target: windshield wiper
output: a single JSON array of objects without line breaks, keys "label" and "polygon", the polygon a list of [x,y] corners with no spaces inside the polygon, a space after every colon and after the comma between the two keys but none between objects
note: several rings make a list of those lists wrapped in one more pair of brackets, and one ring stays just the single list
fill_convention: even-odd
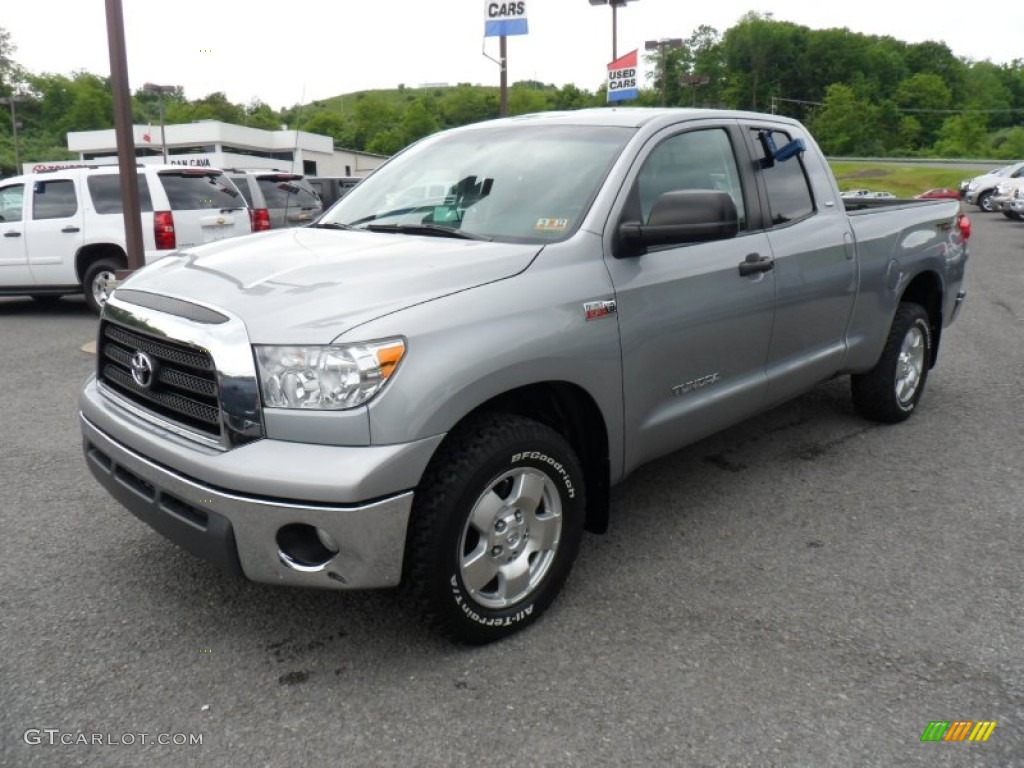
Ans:
[{"label": "windshield wiper", "polygon": [[347,224],[332,222],[314,222],[309,225],[310,227],[317,228],[321,228],[345,230],[354,230],[357,228]]},{"label": "windshield wiper", "polygon": [[370,231],[433,236],[475,240],[492,241],[492,238],[458,229],[438,225],[430,223],[422,223],[420,224],[368,224],[360,228]]},{"label": "windshield wiper", "polygon": [[427,211],[432,209],[436,206],[417,205],[419,206],[408,206],[365,216],[350,222],[350,226],[357,226],[375,220],[412,213],[423,211]]}]

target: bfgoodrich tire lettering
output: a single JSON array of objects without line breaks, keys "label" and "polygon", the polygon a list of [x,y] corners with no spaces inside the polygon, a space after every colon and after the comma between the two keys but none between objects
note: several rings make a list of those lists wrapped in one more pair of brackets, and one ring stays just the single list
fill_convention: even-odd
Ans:
[{"label": "bfgoodrich tire lettering", "polygon": [[865,418],[886,423],[902,422],[913,413],[923,393],[932,355],[932,338],[928,315],[920,305],[904,302],[897,310],[882,354],[876,366],[868,373],[851,376],[852,395],[855,408]]},{"label": "bfgoodrich tire lettering", "polygon": [[546,610],[563,585],[577,553],[582,532],[585,506],[582,469],[570,446],[557,432],[535,421],[507,414],[484,414],[454,428],[430,464],[416,492],[407,543],[405,585],[427,622],[445,636],[463,642],[479,644],[498,640],[532,623]]}]

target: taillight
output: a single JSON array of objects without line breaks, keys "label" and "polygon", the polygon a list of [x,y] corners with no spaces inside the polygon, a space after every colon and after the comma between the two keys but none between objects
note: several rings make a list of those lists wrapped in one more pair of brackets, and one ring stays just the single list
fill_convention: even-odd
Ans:
[{"label": "taillight", "polygon": [[966,241],[971,237],[971,222],[966,214],[960,213],[957,219],[957,226],[961,234],[962,239]]},{"label": "taillight", "polygon": [[172,211],[156,211],[154,214],[154,229],[156,245],[157,250],[172,250],[176,248],[176,238]]},{"label": "taillight", "polygon": [[271,229],[269,213],[269,209],[250,209],[250,218],[253,232],[266,231]]}]

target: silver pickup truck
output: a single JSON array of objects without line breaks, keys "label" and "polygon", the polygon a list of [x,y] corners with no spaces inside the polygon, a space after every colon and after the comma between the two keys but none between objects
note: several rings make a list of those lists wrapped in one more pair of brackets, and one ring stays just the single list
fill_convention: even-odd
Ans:
[{"label": "silver pickup truck", "polygon": [[98,481],[131,512],[182,547],[228,570],[270,584],[340,589],[403,586],[431,625],[452,639],[479,644],[503,637],[539,618],[565,582],[585,530],[602,532],[609,522],[609,489],[642,464],[784,401],[833,376],[851,374],[854,406],[868,419],[898,423],[917,408],[942,335],[961,307],[969,228],[957,201],[844,201],[816,143],[797,121],[770,115],[709,110],[598,109],[520,117],[474,125],[429,137],[393,158],[309,227],[254,235],[181,251],[131,276],[106,303],[99,326],[97,370],[79,398],[85,458]]}]

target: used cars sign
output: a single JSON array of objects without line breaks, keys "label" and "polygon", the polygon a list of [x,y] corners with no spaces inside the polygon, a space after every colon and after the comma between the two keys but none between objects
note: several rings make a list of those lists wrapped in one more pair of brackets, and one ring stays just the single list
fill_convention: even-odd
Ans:
[{"label": "used cars sign", "polygon": [[614,102],[638,98],[638,81],[637,77],[638,55],[638,50],[634,50],[610,63],[608,67],[607,102]]}]

